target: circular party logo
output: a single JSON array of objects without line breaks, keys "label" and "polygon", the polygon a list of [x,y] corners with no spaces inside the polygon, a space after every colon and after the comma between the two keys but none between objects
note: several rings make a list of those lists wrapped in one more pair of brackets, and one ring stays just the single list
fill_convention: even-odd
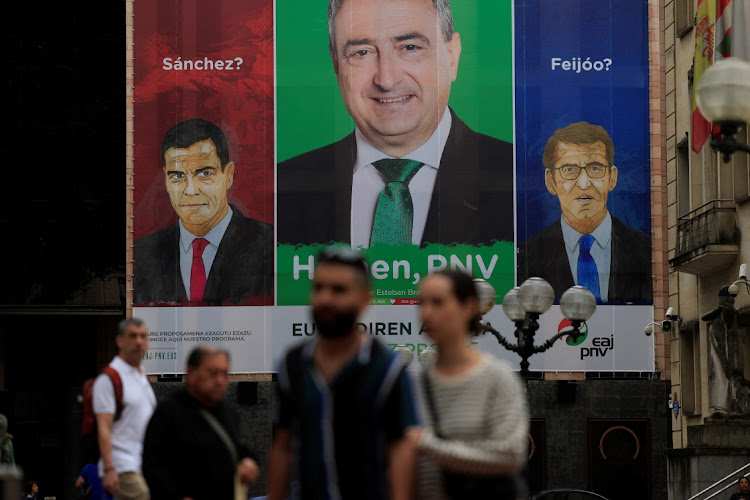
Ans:
[{"label": "circular party logo", "polygon": [[[566,337],[566,341],[567,345],[572,346],[577,346],[583,343],[587,337],[588,333],[588,327],[585,323],[581,330],[581,334],[576,340],[571,336]],[[558,333],[562,332],[568,329],[572,329],[573,326],[571,321],[567,319],[563,319],[560,323],[558,327]]]}]

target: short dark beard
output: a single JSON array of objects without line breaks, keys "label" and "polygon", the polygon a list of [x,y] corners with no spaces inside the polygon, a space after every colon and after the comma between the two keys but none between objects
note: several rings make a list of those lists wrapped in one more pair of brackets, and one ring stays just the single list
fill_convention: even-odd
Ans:
[{"label": "short dark beard", "polygon": [[312,311],[313,320],[316,327],[316,332],[324,338],[331,339],[344,338],[353,331],[355,326],[358,314],[358,310],[354,308],[338,311],[329,319],[325,319],[321,318],[320,309],[313,308]]}]

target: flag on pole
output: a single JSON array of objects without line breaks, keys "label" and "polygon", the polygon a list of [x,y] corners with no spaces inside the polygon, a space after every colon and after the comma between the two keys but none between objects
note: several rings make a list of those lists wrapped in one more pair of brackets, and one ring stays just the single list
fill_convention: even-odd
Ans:
[{"label": "flag on pole", "polygon": [[693,152],[699,153],[711,132],[711,124],[703,116],[697,106],[695,95],[698,84],[703,73],[713,63],[714,35],[716,8],[716,0],[698,0],[696,19],[696,30],[694,65],[692,111],[692,126],[691,145]]},{"label": "flag on pole", "polygon": [[[733,5],[736,0],[717,0],[717,7],[715,31],[715,39],[714,62],[727,58],[732,56],[733,22]],[[713,139],[719,141],[721,138],[721,127],[713,123],[711,135]]]},{"label": "flag on pole", "polygon": [[732,4],[733,32],[732,37],[733,41],[732,46],[732,56],[741,58],[746,61],[750,61],[750,32],[747,30],[750,29],[750,0],[732,0]]},{"label": "flag on pole", "polygon": [[717,6],[715,32],[715,39],[714,62],[732,56],[733,23],[733,19],[732,15],[733,11],[732,6],[735,0],[717,0]]}]

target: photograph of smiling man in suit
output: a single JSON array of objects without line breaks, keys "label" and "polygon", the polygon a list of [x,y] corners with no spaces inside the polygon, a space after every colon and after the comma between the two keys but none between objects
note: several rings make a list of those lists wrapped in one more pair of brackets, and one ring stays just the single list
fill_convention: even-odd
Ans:
[{"label": "photograph of smiling man in suit", "polygon": [[330,61],[346,108],[356,128],[342,140],[280,162],[277,169],[278,244],[302,245],[342,242],[365,249],[375,245],[478,244],[513,240],[513,144],[471,130],[448,104],[453,82],[458,78],[462,46],[460,34],[454,30],[453,15],[449,0],[328,0],[328,26]]}]

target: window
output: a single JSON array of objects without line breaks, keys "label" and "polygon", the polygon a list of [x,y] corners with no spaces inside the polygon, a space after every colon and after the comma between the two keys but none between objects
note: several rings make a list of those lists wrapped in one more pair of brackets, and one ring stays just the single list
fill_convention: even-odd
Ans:
[{"label": "window", "polygon": [[696,414],[700,414],[701,402],[701,381],[700,358],[700,324],[696,323],[691,327],[681,330],[679,343],[680,347],[680,370],[682,389],[682,399],[680,402],[681,409],[686,416],[691,416]]},{"label": "window", "polygon": [[690,156],[688,139],[687,135],[678,143],[676,147],[677,177],[677,208],[678,216],[682,216],[691,211],[690,194],[691,196],[690,181]]},{"label": "window", "polygon": [[692,30],[695,20],[695,5],[694,7],[695,0],[674,0],[675,18],[675,33],[678,38],[681,38]]}]

